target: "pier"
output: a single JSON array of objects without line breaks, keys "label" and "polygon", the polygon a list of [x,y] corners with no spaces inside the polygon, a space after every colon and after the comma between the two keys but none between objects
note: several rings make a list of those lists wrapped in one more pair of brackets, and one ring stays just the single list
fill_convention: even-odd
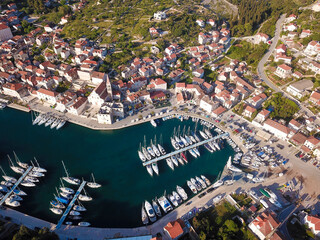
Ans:
[{"label": "pier", "polygon": [[82,181],[82,184],[81,182],[80,186],[75,194],[73,198],[70,202],[68,206],[60,219],[56,227],[56,229],[59,229],[63,223],[65,219],[69,213],[73,206],[79,195],[83,189],[87,182],[86,181]]},{"label": "pier", "polygon": [[226,137],[230,135],[228,134],[230,133],[226,132],[222,134],[221,134],[209,139],[202,141],[199,142],[188,146],[177,150],[164,155],[145,162],[143,162],[143,166],[145,166],[161,160],[168,158],[172,156],[188,150],[202,145],[212,141],[218,139],[222,137]]},{"label": "pier", "polygon": [[2,198],[0,202],[0,207],[5,201],[12,193],[18,186],[23,180],[27,175],[33,168],[33,166],[30,166],[17,181],[12,187],[8,193]]}]

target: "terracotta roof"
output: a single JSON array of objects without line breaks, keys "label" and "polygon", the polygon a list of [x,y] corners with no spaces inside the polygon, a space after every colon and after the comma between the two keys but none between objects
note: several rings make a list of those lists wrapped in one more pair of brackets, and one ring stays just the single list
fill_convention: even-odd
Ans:
[{"label": "terracotta roof", "polygon": [[103,79],[103,78],[105,75],[105,73],[101,72],[93,71],[92,73],[92,77],[95,78]]},{"label": "terracotta roof", "polygon": [[227,110],[223,107],[221,106],[218,107],[218,108],[212,111],[212,112],[218,116]]},{"label": "terracotta roof", "polygon": [[255,219],[253,220],[253,224],[257,226],[258,226],[260,232],[265,236],[266,236],[269,234],[280,224],[276,218],[275,214],[272,212],[265,211],[259,216]]},{"label": "terracotta roof", "polygon": [[256,109],[248,105],[245,110],[246,111],[253,113],[257,110]]},{"label": "terracotta roof", "polygon": [[292,68],[285,64],[282,64],[277,67],[280,68],[281,68],[287,71],[292,69]]},{"label": "terracotta roof", "polygon": [[168,223],[164,228],[169,234],[172,240],[183,234],[183,229],[185,226],[184,222],[180,219],[179,219],[175,221],[173,221]]},{"label": "terracotta roof", "polygon": [[0,24],[0,30],[3,30],[9,28],[8,26],[4,24]]},{"label": "terracotta roof", "polygon": [[318,217],[308,215],[307,217],[307,221],[315,225],[314,228],[315,231],[320,231],[320,218]]},{"label": "terracotta roof", "polygon": [[75,100],[77,101],[71,106],[76,109],[77,109],[83,105],[85,102],[86,104],[87,98],[85,97],[79,97]]},{"label": "terracotta roof", "polygon": [[49,90],[42,88],[40,88],[37,92],[50,96],[55,97],[59,95],[60,94],[54,91]]},{"label": "terracotta roof", "polygon": [[290,133],[290,129],[287,127],[281,124],[270,119],[267,119],[264,124],[268,125],[284,133],[288,134]]},{"label": "terracotta roof", "polygon": [[11,89],[12,90],[17,91],[21,89],[22,87],[23,89],[23,85],[19,83],[5,83],[3,86],[3,88]]},{"label": "terracotta roof", "polygon": [[313,144],[314,145],[315,145],[319,144],[320,140],[312,136],[311,136],[306,140],[309,142]]}]

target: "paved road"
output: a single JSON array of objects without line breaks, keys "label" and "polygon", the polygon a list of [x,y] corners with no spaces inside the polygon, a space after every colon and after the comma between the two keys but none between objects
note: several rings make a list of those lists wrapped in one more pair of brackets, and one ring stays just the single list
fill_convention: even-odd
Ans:
[{"label": "paved road", "polygon": [[285,15],[282,15],[279,19],[276,24],[275,36],[274,37],[271,45],[268,51],[267,52],[260,61],[258,65],[258,74],[261,79],[271,88],[275,91],[278,92],[282,91],[281,90],[269,80],[264,71],[264,66],[272,53],[277,45],[280,35],[282,29],[282,25],[285,19]]}]

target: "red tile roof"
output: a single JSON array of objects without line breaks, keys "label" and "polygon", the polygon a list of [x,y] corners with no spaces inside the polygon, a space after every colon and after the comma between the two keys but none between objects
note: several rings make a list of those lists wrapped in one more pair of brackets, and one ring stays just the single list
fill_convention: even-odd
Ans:
[{"label": "red tile roof", "polygon": [[37,91],[40,93],[50,96],[55,97],[59,95],[60,94],[54,91],[49,90],[42,88],[41,88]]},{"label": "red tile roof", "polygon": [[183,234],[183,229],[185,226],[184,222],[180,219],[173,221],[168,223],[164,228],[169,234],[172,239],[174,239]]}]

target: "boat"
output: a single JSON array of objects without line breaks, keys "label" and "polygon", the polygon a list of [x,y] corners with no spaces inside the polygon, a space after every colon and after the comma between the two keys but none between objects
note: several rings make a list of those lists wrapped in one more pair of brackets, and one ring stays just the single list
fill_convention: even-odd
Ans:
[{"label": "boat", "polygon": [[211,147],[210,147],[208,143],[205,143],[204,146],[209,152],[213,153],[214,152]]},{"label": "boat", "polygon": [[34,125],[38,124],[41,119],[42,119],[42,115],[40,114],[37,116],[36,117],[33,121],[32,124]]},{"label": "boat", "polygon": [[63,160],[62,162],[66,175],[66,177],[62,177],[63,180],[69,183],[74,185],[78,185],[80,184],[80,180],[76,178],[70,177],[68,172],[65,166]]},{"label": "boat", "polygon": [[175,156],[171,156],[171,159],[175,166],[177,167],[178,166],[178,162],[176,157]]},{"label": "boat", "polygon": [[13,201],[22,201],[23,199],[19,196],[15,194],[12,195],[8,198]]},{"label": "boat", "polygon": [[61,215],[63,212],[63,210],[58,208],[50,208],[50,210],[54,213],[58,215]]},{"label": "boat", "polygon": [[28,187],[32,187],[36,186],[35,183],[29,181],[23,180],[20,184],[23,186]]},{"label": "boat", "polygon": [[189,136],[190,140],[194,143],[197,143],[197,141],[194,136],[190,135]]},{"label": "boat", "polygon": [[33,166],[33,169],[31,170],[41,173],[46,173],[47,171],[47,170],[41,167],[40,166],[36,158],[34,156],[35,163],[36,161],[37,166]]},{"label": "boat", "polygon": [[156,221],[156,217],[153,207],[152,209],[152,205],[147,201],[145,201],[145,204],[144,204],[146,212],[151,222],[155,222]]},{"label": "boat", "polygon": [[73,197],[74,196],[65,192],[60,192],[60,195],[65,198],[71,200]]},{"label": "boat", "polygon": [[96,183],[93,173],[91,173],[92,179],[93,182],[87,182],[87,186],[91,188],[99,188],[103,185]]},{"label": "boat", "polygon": [[176,158],[181,165],[184,165],[185,164],[183,160],[178,153],[177,155],[175,155]]},{"label": "boat", "polygon": [[193,142],[192,141],[189,137],[190,136],[186,135],[184,137],[188,144],[188,145],[192,145]]},{"label": "boat", "polygon": [[179,206],[182,202],[182,199],[179,194],[175,191],[174,192],[173,190],[172,195],[176,200]]},{"label": "boat", "polygon": [[80,212],[73,210],[71,210],[69,214],[72,216],[79,216],[80,214]]},{"label": "boat", "polygon": [[153,170],[151,164],[149,164],[145,166],[147,167],[146,168],[150,176],[153,176]]},{"label": "boat", "polygon": [[79,194],[79,195],[78,199],[82,201],[91,201],[92,199],[92,197],[88,196],[88,195],[85,190],[86,189],[83,189],[84,193],[85,194]]},{"label": "boat", "polygon": [[166,152],[165,149],[159,144],[158,143],[158,148],[163,156],[164,154],[165,156]]},{"label": "boat", "polygon": [[1,181],[0,184],[1,185],[8,187],[14,186],[13,185],[13,183],[8,181]]},{"label": "boat", "polygon": [[87,227],[91,225],[89,222],[80,222],[79,221],[78,226],[83,227]]},{"label": "boat", "polygon": [[197,154],[195,153],[193,149],[188,149],[188,151],[193,157],[197,158]]},{"label": "boat", "polygon": [[75,192],[73,189],[66,187],[63,186],[59,188],[62,192],[69,194],[74,194]]},{"label": "boat", "polygon": [[142,207],[141,212],[143,225],[144,223],[145,225],[149,223],[149,220],[146,212],[143,206]]},{"label": "boat", "polygon": [[185,147],[184,143],[181,141],[182,140],[178,138],[178,136],[173,137],[175,138],[175,140],[178,144],[180,148],[181,148]]},{"label": "boat", "polygon": [[152,148],[153,147],[148,146],[147,149],[148,153],[153,157],[155,157],[156,156]]},{"label": "boat", "polygon": [[182,136],[180,136],[180,139],[184,146],[188,146],[189,144],[187,140]]},{"label": "boat", "polygon": [[53,123],[55,119],[54,117],[50,117],[46,123],[45,122],[45,127],[47,127]]},{"label": "boat", "polygon": [[167,165],[173,170],[174,170],[174,165],[171,159],[172,158],[166,158]]},{"label": "boat", "polygon": [[21,162],[17,156],[14,151],[13,151],[15,158],[16,162],[20,167],[25,169],[29,167],[30,166],[26,163]]},{"label": "boat", "polygon": [[269,201],[274,205],[279,208],[282,208],[282,206],[276,199],[272,198],[270,198]]},{"label": "boat", "polygon": [[173,206],[177,207],[179,205],[177,201],[173,195],[168,194],[168,197],[170,201],[173,205]]},{"label": "boat", "polygon": [[20,202],[16,201],[10,200],[10,198],[8,198],[5,200],[5,204],[12,207],[16,207],[20,206]]},{"label": "boat", "polygon": [[42,177],[45,175],[43,173],[35,171],[30,171],[28,174],[28,176],[33,177]]},{"label": "boat", "polygon": [[188,161],[184,153],[182,152],[181,151],[180,155],[186,164],[187,162],[188,164]]},{"label": "boat", "polygon": [[88,210],[83,206],[81,205],[79,201],[78,200],[78,205],[74,205],[73,208],[73,210],[78,211],[80,212]]},{"label": "boat", "polygon": [[276,200],[278,199],[276,195],[277,194],[275,194],[268,188],[263,189],[270,195],[270,197]]},{"label": "boat", "polygon": [[175,139],[171,137],[171,139],[170,137],[171,143],[175,150],[179,150],[180,148],[179,144],[175,141]]},{"label": "boat", "polygon": [[197,134],[195,133],[193,133],[193,136],[197,142],[200,142],[201,140]]},{"label": "boat", "polygon": [[37,178],[29,176],[27,176],[26,175],[25,180],[28,181],[35,183],[39,182],[39,180]]},{"label": "boat", "polygon": [[0,190],[1,192],[5,192],[5,193],[9,192],[9,191],[8,187],[4,185],[0,185]]},{"label": "boat", "polygon": [[150,122],[153,127],[157,127],[157,123],[152,119]]},{"label": "boat", "polygon": [[57,126],[56,129],[58,130],[64,126],[66,122],[65,120],[61,120]]},{"label": "boat", "polygon": [[157,163],[158,162],[154,162],[153,164],[152,162],[152,168],[154,172],[158,175],[159,175],[159,169]]},{"label": "boat", "polygon": [[260,202],[265,208],[269,208],[269,206],[265,200],[261,199],[260,198]]},{"label": "boat", "polygon": [[39,122],[38,123],[39,126],[45,123],[49,118],[49,116],[47,115],[43,115],[43,116]]},{"label": "boat", "polygon": [[218,143],[214,141],[213,142],[213,143],[216,149],[219,150],[221,149]]},{"label": "boat", "polygon": [[3,175],[3,178],[7,181],[12,183],[16,183],[17,181],[17,179],[13,177],[5,175]]},{"label": "boat", "polygon": [[210,138],[203,132],[204,131],[199,130],[200,135],[206,140]]},{"label": "boat", "polygon": [[146,161],[146,158],[142,152],[138,150],[138,154],[141,161],[144,162]]},{"label": "boat", "polygon": [[160,217],[162,216],[161,211],[159,206],[155,200],[152,200],[152,204],[153,208],[154,209],[157,216]]},{"label": "boat", "polygon": [[160,152],[157,147],[153,144],[151,145],[154,152],[158,157],[161,155]]},{"label": "boat", "polygon": [[65,222],[66,225],[70,225],[74,224],[70,221]]},{"label": "boat", "polygon": [[216,152],[216,148],[213,142],[214,141],[210,141],[209,143],[208,141],[208,144],[214,152],[215,150]]},{"label": "boat", "polygon": [[50,201],[50,205],[54,207],[55,208],[63,209],[66,207],[60,202],[55,200],[51,200],[53,201]]},{"label": "boat", "polygon": [[60,202],[64,204],[68,204],[69,202],[69,200],[63,197],[59,196],[55,196],[55,199]]},{"label": "boat", "polygon": [[210,138],[212,138],[213,137],[210,131],[206,128],[207,129],[204,129],[205,134]]},{"label": "boat", "polygon": [[146,158],[146,159],[151,160],[151,156],[150,155],[144,147],[142,147],[142,152]]},{"label": "boat", "polygon": [[206,183],[200,178],[197,176],[196,175],[196,180],[199,184],[200,183],[201,186],[204,190],[207,186]]},{"label": "boat", "polygon": [[24,169],[20,167],[15,166],[12,161],[9,155],[7,155],[9,159],[9,163],[10,167],[15,173],[22,174],[24,173],[25,169]]},{"label": "boat", "polygon": [[211,185],[211,182],[207,179],[209,178],[207,178],[203,175],[199,176],[201,177],[204,182],[205,180],[206,185],[209,186]]},{"label": "boat", "polygon": [[73,220],[79,220],[83,218],[79,215],[77,216],[72,216],[70,215],[67,217]]},{"label": "boat", "polygon": [[169,212],[169,211],[173,210],[173,209],[170,203],[166,197],[164,196],[163,196],[159,198],[158,201],[159,204],[165,213]]},{"label": "boat", "polygon": [[188,179],[187,184],[191,191],[195,194],[197,194],[197,189],[195,185],[190,181]]},{"label": "boat", "polygon": [[200,153],[198,149],[197,148],[196,146],[195,148],[191,149],[197,154],[195,155],[200,156]]},{"label": "boat", "polygon": [[184,201],[187,200],[188,196],[184,189],[182,187],[178,186],[176,186],[177,193],[179,194]]},{"label": "boat", "polygon": [[223,183],[223,180],[219,180],[215,182],[212,186],[213,188],[217,188],[223,185],[224,181]]},{"label": "boat", "polygon": [[242,172],[242,170],[232,165],[231,160],[231,156],[230,156],[227,162],[227,167],[230,171],[237,172]]},{"label": "boat", "polygon": [[53,121],[53,122],[50,127],[51,129],[56,128],[58,124],[59,124],[61,120],[57,118]]}]

